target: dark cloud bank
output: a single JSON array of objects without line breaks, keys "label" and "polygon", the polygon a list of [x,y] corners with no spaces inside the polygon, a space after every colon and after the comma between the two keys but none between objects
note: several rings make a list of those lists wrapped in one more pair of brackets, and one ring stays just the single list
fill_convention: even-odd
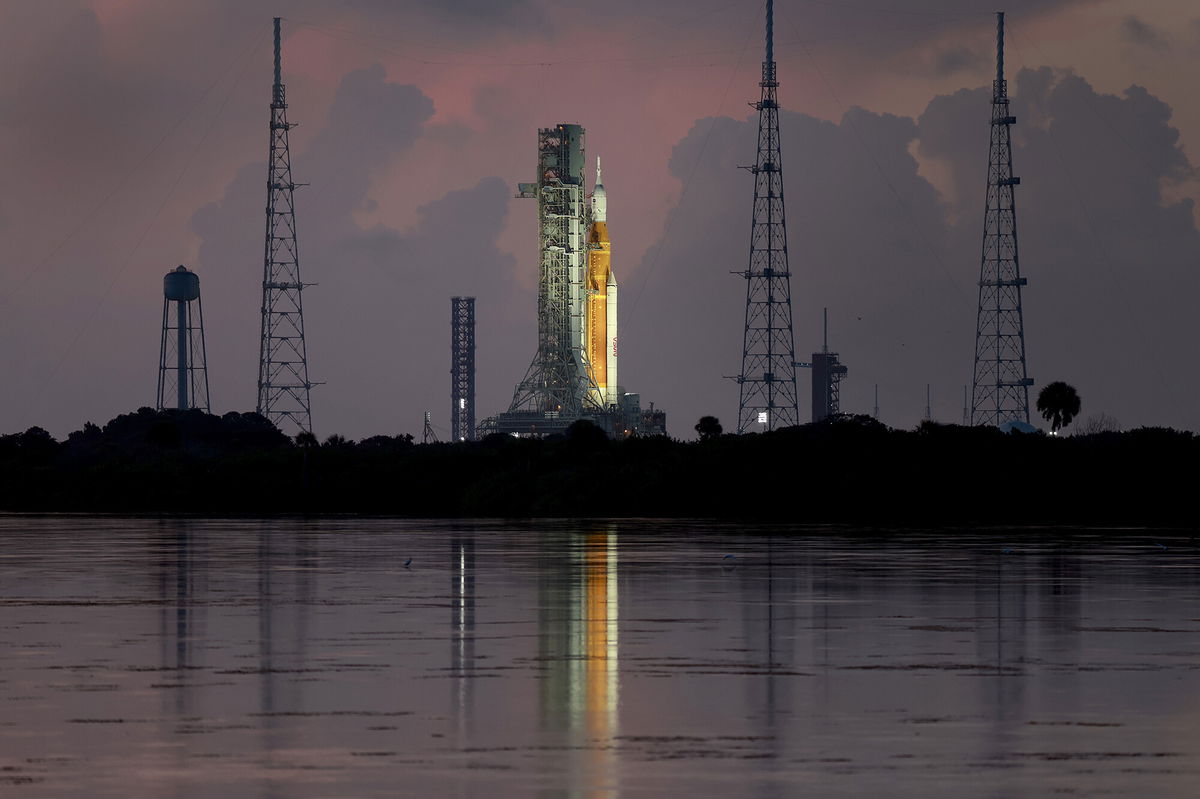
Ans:
[{"label": "dark cloud bank", "polygon": [[[297,190],[298,233],[303,279],[319,284],[304,293],[311,377],[328,383],[313,393],[314,425],[320,433],[340,432],[356,436],[419,430],[421,411],[428,408],[445,425],[449,390],[449,297],[458,294],[479,296],[479,379],[487,408],[507,398],[531,353],[502,346],[513,308],[533,307],[515,283],[515,260],[494,246],[508,210],[509,187],[492,176],[465,190],[452,191],[423,205],[414,229],[401,231],[381,225],[364,229],[354,220],[355,213],[368,209],[372,178],[414,143],[434,111],[432,101],[413,86],[389,83],[378,66],[349,73],[342,81],[325,126],[306,149],[292,152],[295,180],[312,184]],[[210,326],[223,337],[210,347],[215,396],[223,407],[251,408],[257,351],[244,345],[258,337],[257,299],[243,289],[261,273],[262,207],[265,195],[265,166],[257,160],[242,168],[220,201],[198,210],[192,225],[203,241],[199,255],[207,290],[220,297],[245,297],[244,307],[226,309],[228,316]]]},{"label": "dark cloud bank", "polygon": [[[152,397],[160,271],[178,249],[177,236],[157,230],[136,257],[127,255],[176,171],[174,139],[146,165],[137,160],[184,108],[200,99],[211,77],[192,63],[247,59],[268,11],[266,4],[219,0],[181,13],[167,5],[146,6],[141,49],[108,60],[96,15],[80,1],[14,5],[1,12],[13,61],[10,83],[0,88],[0,128],[10,152],[11,193],[0,199],[0,227],[14,234],[1,265],[7,281],[4,364],[15,389],[0,402],[11,425],[41,423],[62,434],[88,416],[102,417]],[[327,121],[297,114],[311,136],[293,151],[297,180],[313,184],[297,197],[304,275],[319,285],[305,294],[313,379],[328,381],[314,395],[314,416],[320,433],[417,432],[425,408],[444,426],[448,399],[448,302],[453,293],[478,296],[480,414],[504,408],[533,351],[535,298],[524,288],[536,265],[499,251],[495,240],[510,210],[511,185],[526,173],[492,176],[459,190],[419,186],[429,197],[412,229],[360,225],[376,181],[431,128],[432,101],[413,86],[391,83],[377,66],[346,75]],[[1196,241],[1191,202],[1164,203],[1161,189],[1192,176],[1166,105],[1136,86],[1117,96],[1097,94],[1081,77],[1040,70],[1014,80],[1022,253],[1031,374],[1041,383],[1062,377],[1079,385],[1087,414],[1104,410],[1124,422],[1200,427],[1190,400]],[[987,134],[988,92],[982,89],[936,98],[916,120],[853,109],[835,124],[788,112],[783,120],[798,357],[819,347],[820,307],[831,307],[832,342],[852,368],[843,399],[847,410],[868,411],[876,381],[885,422],[908,427],[922,415],[925,383],[933,383],[935,416],[955,421],[970,368]],[[744,284],[728,272],[745,267],[751,183],[736,167],[753,159],[754,121],[704,118],[676,148],[670,169],[689,186],[664,239],[636,270],[622,260],[621,230],[615,227],[615,267],[623,283],[622,382],[670,411],[671,431],[686,436],[700,413],[733,418],[737,386],[721,377],[738,372]],[[254,95],[235,94],[228,113],[236,142],[209,142],[183,184],[190,187],[213,150],[243,153],[245,164],[219,200],[194,214],[191,227],[204,239],[196,266],[204,283],[214,408],[220,411],[253,407],[264,201],[266,85]],[[476,39],[501,31],[548,29],[544,9],[532,2],[439,4],[429,0],[417,10]],[[123,185],[130,184],[53,262],[34,273],[48,246],[93,203],[78,187]],[[411,7],[374,0],[339,6],[395,32]],[[842,25],[852,7],[804,6],[804,32]],[[317,0],[289,5],[289,32],[306,19],[332,24],[341,18]],[[935,56],[940,73],[971,72],[966,51],[952,47]],[[1124,28],[1128,42],[1152,45],[1162,34],[1131,17]],[[858,20],[885,28],[921,16],[897,13]],[[944,197],[921,175],[914,154],[935,168]],[[519,203],[513,209],[533,240],[533,206]],[[225,94],[223,82],[202,107],[212,112]],[[185,151],[204,134],[191,120]],[[796,36],[784,8],[779,36]],[[654,185],[619,189],[658,193]],[[462,146],[487,146],[466,136]]]},{"label": "dark cloud bank", "polygon": [[[1136,85],[1119,96],[1099,94],[1079,76],[1044,69],[1022,72],[1012,84],[1018,124],[1014,161],[1022,181],[1018,204],[1030,373],[1041,384],[1060,378],[1079,386],[1085,414],[1104,411],[1126,423],[1199,427],[1200,421],[1187,399],[1199,387],[1187,368],[1195,335],[1191,299],[1200,287],[1194,263],[1199,244],[1190,201],[1164,202],[1161,188],[1191,176],[1166,105]],[[325,127],[294,158],[297,180],[311,182],[298,199],[304,277],[321,285],[306,293],[311,372],[329,384],[314,394],[314,415],[319,431],[353,435],[417,430],[421,411],[429,407],[443,425],[448,401],[448,301],[454,293],[478,296],[480,416],[503,409],[533,350],[534,300],[516,281],[517,270],[535,268],[499,251],[495,243],[509,208],[510,186],[497,176],[429,201],[412,230],[359,226],[354,214],[368,207],[372,176],[412,145],[432,116],[433,103],[414,87],[394,84],[376,66],[346,75]],[[869,413],[877,382],[884,422],[911,427],[923,413],[926,382],[932,384],[934,417],[957,422],[971,364],[988,125],[989,90],[975,89],[935,98],[916,120],[851,108],[837,124],[790,112],[782,117],[798,359],[820,347],[820,308],[830,307],[831,343],[852,369],[843,394],[843,409]],[[755,120],[702,119],[675,148],[670,169],[681,181],[693,175],[663,239],[623,286],[623,383],[669,410],[671,431],[686,436],[700,414],[735,417],[736,385],[722,377],[739,371],[744,284],[728,272],[745,267],[751,183],[736,167],[752,160]],[[259,265],[264,167],[257,158],[242,169],[222,199],[194,215],[207,294],[245,298],[244,306],[210,310],[214,397],[222,408],[251,406],[258,318],[255,298],[243,290]],[[919,159],[940,175],[941,193],[919,171]],[[801,372],[801,396],[807,397],[807,373]]]},{"label": "dark cloud bank", "polygon": [[[1099,94],[1080,76],[1043,69],[1022,71],[1011,84],[1017,124],[1014,163],[1022,182],[1017,198],[1022,270],[1030,281],[1024,297],[1030,375],[1041,385],[1060,378],[1079,387],[1085,414],[1106,411],[1127,425],[1164,424],[1197,428],[1200,419],[1191,400],[1200,384],[1190,368],[1198,327],[1192,305],[1200,283],[1195,261],[1200,250],[1191,201],[1165,202],[1161,189],[1192,175],[1165,104],[1135,85],[1119,96]],[[851,368],[843,393],[843,410],[870,413],[873,385],[878,382],[883,421],[909,427],[923,415],[926,382],[932,384],[934,418],[959,421],[963,384],[970,380],[987,152],[990,88],[936,97],[916,120],[850,108],[838,125],[789,111],[781,117],[798,360],[820,347],[821,307],[830,307],[831,345]],[[625,305],[623,376],[669,409],[675,434],[689,433],[698,415],[712,413],[731,423],[736,417],[737,385],[721,377],[739,372],[745,283],[728,273],[746,264],[752,184],[735,166],[752,161],[756,120],[701,119],[674,150],[670,169],[682,182],[696,169],[670,224],[669,235],[648,253],[637,278],[645,293]],[[920,174],[914,154],[949,181],[942,194]],[[801,371],[802,419],[807,418],[808,374]]]}]

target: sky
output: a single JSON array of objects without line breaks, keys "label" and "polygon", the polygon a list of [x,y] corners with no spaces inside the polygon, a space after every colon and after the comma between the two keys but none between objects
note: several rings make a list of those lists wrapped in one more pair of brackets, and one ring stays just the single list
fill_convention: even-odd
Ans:
[{"label": "sky", "polygon": [[[749,234],[753,159],[764,18],[760,0],[615,0],[598,6],[576,0],[277,0],[53,0],[0,6],[0,152],[5,153],[0,215],[0,433],[41,425],[57,436],[154,402],[165,271],[184,263],[201,277],[213,411],[253,411],[256,395],[273,16],[283,16],[283,73],[288,95],[297,209],[307,333],[316,435],[420,434],[424,410],[445,436],[449,423],[449,297],[477,297],[478,417],[505,410],[535,351],[537,257],[534,203],[513,198],[516,182],[534,180],[536,128],[571,121],[586,126],[588,157],[603,157],[615,273],[621,285],[621,383],[666,412],[669,432],[687,438],[705,413],[735,427],[742,319]],[[821,308],[829,308],[830,346],[850,368],[842,389],[842,411],[870,413],[878,384],[881,420],[899,428],[920,422],[929,384],[934,419],[957,423],[971,370],[994,58],[994,6],[973,0],[778,0],[775,31],[797,359],[821,348]],[[1200,105],[1189,77],[1200,71],[1200,11],[1184,0],[1014,0],[1007,5],[1007,71],[1015,116],[1014,153],[1029,373],[1038,387],[1062,379],[1078,387],[1085,417],[1105,412],[1125,426],[1161,425],[1200,430],[1194,297],[1200,290],[1196,163],[1200,163]]]}]

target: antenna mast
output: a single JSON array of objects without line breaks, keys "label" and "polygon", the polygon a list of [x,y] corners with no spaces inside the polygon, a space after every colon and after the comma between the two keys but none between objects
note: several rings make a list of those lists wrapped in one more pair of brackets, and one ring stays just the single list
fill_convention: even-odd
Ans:
[{"label": "antenna mast", "polygon": [[440,443],[431,423],[431,411],[424,411],[424,423],[422,437],[422,444],[436,443]]}]

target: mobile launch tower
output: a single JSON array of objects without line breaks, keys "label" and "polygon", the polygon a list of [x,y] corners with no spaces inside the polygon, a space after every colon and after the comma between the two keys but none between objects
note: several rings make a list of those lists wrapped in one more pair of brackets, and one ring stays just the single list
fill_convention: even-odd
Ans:
[{"label": "mobile launch tower", "polygon": [[573,123],[538,130],[538,182],[518,184],[518,197],[536,199],[539,233],[538,349],[524,379],[517,385],[509,411],[498,419],[502,432],[518,432],[508,427],[519,427],[521,432],[561,430],[578,418],[604,410],[597,400],[599,392],[588,365],[585,343],[584,275],[586,256],[586,214],[584,176],[584,128]]},{"label": "mobile launch tower", "polygon": [[1012,175],[1011,128],[1017,119],[1010,114],[1004,68],[1004,12],[997,13],[997,72],[993,87],[988,179],[979,289],[970,424],[997,426],[1014,421],[1029,424],[1029,388],[1034,382],[1027,376],[1021,288],[1028,282],[1021,276],[1019,267],[1014,189],[1021,181]]},{"label": "mobile launch tower", "polygon": [[642,414],[639,395],[624,392],[617,382],[618,343],[617,320],[618,287],[611,265],[611,246],[607,224],[607,193],[601,181],[599,163],[590,203],[586,192],[584,127],[566,123],[538,130],[537,182],[518,184],[518,198],[536,199],[539,237],[538,326],[538,349],[523,380],[516,387],[509,410],[481,423],[480,432],[532,436],[560,433],[580,418],[592,421],[614,437],[643,433],[665,433],[665,413]]},{"label": "mobile launch tower", "polygon": [[282,429],[287,422],[292,432],[312,432],[310,405],[311,384],[308,376],[302,296],[305,285],[301,280],[294,203],[295,184],[292,177],[289,146],[289,131],[295,125],[288,122],[285,89],[281,79],[281,47],[280,18],[274,18],[274,80],[271,105],[270,142],[267,183],[266,230],[262,296],[257,411]]},{"label": "mobile launch tower", "polygon": [[[210,411],[209,393],[199,276],[181,265],[164,275],[164,302],[156,406],[157,410],[195,408],[206,412]],[[175,389],[175,405],[168,405],[172,376]]]},{"label": "mobile launch tower", "polygon": [[778,86],[773,50],[773,1],[766,0],[766,55],[762,68],[760,100],[755,106],[759,112],[757,160],[749,169],[755,177],[749,262],[747,270],[735,272],[746,280],[746,299],[742,367],[737,379],[739,386],[738,433],[766,431],[799,424],[790,287],[779,125]]}]

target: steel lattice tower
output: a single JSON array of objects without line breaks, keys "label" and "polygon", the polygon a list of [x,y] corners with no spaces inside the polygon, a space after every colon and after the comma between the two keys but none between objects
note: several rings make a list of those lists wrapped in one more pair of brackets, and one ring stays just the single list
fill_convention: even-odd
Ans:
[{"label": "steel lattice tower", "polygon": [[451,368],[451,435],[453,441],[473,441],[475,437],[475,297],[452,297],[451,340],[452,351]]},{"label": "steel lattice tower", "polygon": [[799,424],[784,199],[777,93],[776,65],[773,56],[773,0],[766,0],[766,60],[762,63],[761,95],[756,107],[759,112],[758,148],[756,164],[750,169],[755,179],[749,266],[744,272],[735,272],[746,279],[747,286],[742,369],[737,379],[740,387],[738,433],[745,433],[760,423],[766,431]]},{"label": "steel lattice tower", "polygon": [[302,292],[305,285],[301,280],[295,222],[294,193],[296,186],[292,178],[289,147],[289,129],[294,126],[288,122],[285,89],[281,78],[280,18],[274,18],[274,82],[271,106],[270,145],[267,187],[266,228],[257,411],[281,428],[286,420],[295,425],[298,431],[311,433],[310,390],[312,385],[308,376],[302,304]]},{"label": "steel lattice tower", "polygon": [[1012,174],[1011,127],[1017,121],[1010,113],[1004,70],[1004,12],[997,13],[997,72],[993,87],[989,163],[980,277],[970,421],[972,425],[999,425],[1010,421],[1029,422],[1028,388],[1034,382],[1027,377],[1021,289],[1026,283],[1019,269],[1014,189],[1021,181]]}]

